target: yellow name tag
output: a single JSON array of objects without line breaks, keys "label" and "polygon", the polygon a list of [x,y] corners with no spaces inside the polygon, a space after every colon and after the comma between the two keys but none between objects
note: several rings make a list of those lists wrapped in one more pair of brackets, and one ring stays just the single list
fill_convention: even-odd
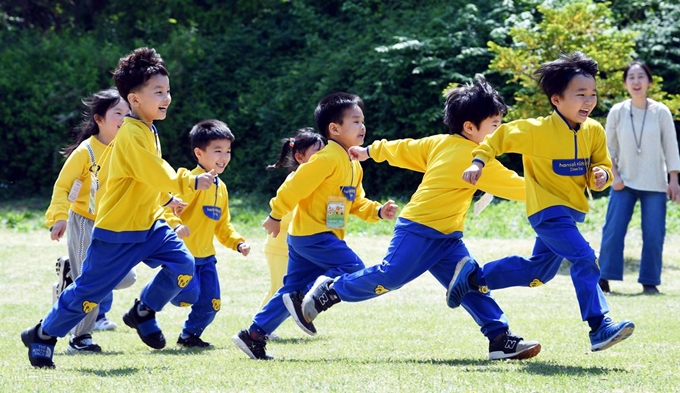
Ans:
[{"label": "yellow name tag", "polygon": [[344,228],[345,224],[345,205],[346,199],[342,197],[334,196],[330,196],[328,200],[326,212],[326,222],[327,228],[332,229],[340,229]]}]

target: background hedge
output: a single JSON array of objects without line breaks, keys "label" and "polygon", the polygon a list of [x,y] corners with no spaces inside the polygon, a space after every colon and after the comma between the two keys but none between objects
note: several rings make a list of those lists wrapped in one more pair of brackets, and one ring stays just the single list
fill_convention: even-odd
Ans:
[{"label": "background hedge", "polygon": [[[194,123],[210,117],[226,121],[236,136],[232,162],[222,177],[232,192],[267,198],[274,192],[286,174],[265,172],[263,167],[277,158],[278,140],[305,126],[313,126],[313,110],[320,97],[335,91],[348,91],[361,95],[366,103],[367,142],[382,138],[420,137],[447,131],[441,122],[442,91],[451,83],[469,82],[475,73],[484,73],[512,105],[522,86],[506,82],[507,76],[488,69],[494,55],[487,49],[489,40],[501,46],[514,46],[511,27],[541,23],[542,16],[534,0],[504,1],[427,0],[416,2],[373,0],[277,1],[273,0],[201,1],[151,1],[115,0],[0,1],[0,127],[6,135],[0,149],[0,199],[49,194],[64,160],[57,152],[71,140],[70,130],[80,121],[80,98],[111,85],[111,73],[119,58],[139,46],[156,47],[169,67],[173,100],[167,119],[158,123],[165,159],[174,166],[194,166],[186,134]],[[663,79],[662,89],[669,93],[680,93],[679,47],[680,31],[677,23],[680,7],[657,0],[601,2],[610,10],[615,28],[638,32],[634,53],[625,54],[645,59]],[[365,165],[365,188],[372,197],[407,196],[416,188],[421,175],[370,162]],[[507,157],[504,162],[521,172],[519,157]],[[557,8],[574,1],[552,1],[543,6]]]}]

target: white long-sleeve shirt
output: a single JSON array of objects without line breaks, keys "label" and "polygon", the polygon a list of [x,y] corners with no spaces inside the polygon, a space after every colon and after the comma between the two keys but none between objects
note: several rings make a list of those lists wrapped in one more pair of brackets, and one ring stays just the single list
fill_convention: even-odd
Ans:
[{"label": "white long-sleeve shirt", "polygon": [[[675,128],[670,110],[667,106],[648,98],[648,106],[646,116],[645,109],[633,107],[629,99],[614,105],[608,114],[605,127],[608,147],[613,161],[626,187],[643,191],[666,192],[668,187],[667,174],[672,171],[680,171],[680,157]],[[637,153],[639,144],[640,154]]]}]

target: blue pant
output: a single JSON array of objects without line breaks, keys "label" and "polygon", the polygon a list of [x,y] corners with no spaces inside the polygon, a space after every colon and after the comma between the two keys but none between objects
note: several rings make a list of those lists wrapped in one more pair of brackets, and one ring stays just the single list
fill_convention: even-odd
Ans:
[{"label": "blue pant", "polygon": [[657,285],[661,284],[662,254],[665,235],[666,205],[667,200],[666,193],[660,192],[639,191],[627,187],[619,191],[611,189],[605,223],[603,227],[600,255],[601,277],[605,279],[622,280],[624,267],[624,241],[636,202],[640,200],[643,243],[638,282],[644,285]]},{"label": "blue pant", "polygon": [[85,258],[81,275],[64,291],[43,320],[42,327],[45,333],[54,336],[63,337],[116,287],[134,266],[142,261],[151,268],[161,267],[160,271],[144,288],[140,296],[141,301],[153,311],[159,311],[187,285],[194,272],[194,260],[185,245],[165,222],[157,221],[149,230],[145,241],[137,243],[112,243],[93,238]]},{"label": "blue pant", "polygon": [[[350,274],[345,274],[336,278],[333,287],[342,301],[357,302],[373,298],[401,287],[428,271],[447,289],[459,261],[465,257],[474,258],[469,252],[462,240],[462,232],[456,232],[446,235],[426,226],[399,217],[395,226],[394,234],[385,257],[380,265],[371,266]],[[463,298],[462,305],[470,314],[486,336],[490,339],[508,330],[508,322],[503,312],[490,294],[482,294],[478,292],[472,292]]]},{"label": "blue pant", "polygon": [[365,267],[363,262],[347,245],[344,241],[339,239],[333,233],[327,232],[308,236],[288,236],[289,259],[287,272],[283,279],[283,285],[261,310],[255,315],[251,329],[255,330],[262,334],[270,334],[290,315],[282,301],[282,294],[298,291],[306,291],[320,275],[332,277],[360,270]]},{"label": "blue pant", "polygon": [[172,300],[172,304],[176,306],[184,306],[191,305],[191,311],[184,325],[182,333],[189,335],[195,335],[200,337],[205,329],[214,319],[221,307],[220,290],[220,285],[216,268],[216,260],[215,255],[207,258],[195,258],[196,262],[196,268],[195,275],[186,287]]},{"label": "blue pant", "polygon": [[104,298],[100,303],[99,306],[99,310],[97,320],[104,318],[109,311],[110,311],[112,307],[113,297],[113,292],[112,292]]},{"label": "blue pant", "polygon": [[535,243],[532,257],[527,259],[523,257],[514,255],[489,262],[482,266],[478,273],[478,281],[490,289],[498,289],[517,286],[534,287],[547,283],[555,276],[563,259],[567,259],[572,263],[570,272],[583,320],[596,320],[606,314],[609,310],[606,300],[598,284],[600,275],[595,254],[589,244],[580,233],[574,220],[570,217],[556,217],[541,222],[533,226],[538,236]]}]

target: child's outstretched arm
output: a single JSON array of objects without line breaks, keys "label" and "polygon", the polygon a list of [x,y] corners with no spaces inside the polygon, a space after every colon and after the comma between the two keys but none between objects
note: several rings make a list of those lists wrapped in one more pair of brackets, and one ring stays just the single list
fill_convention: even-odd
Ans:
[{"label": "child's outstretched arm", "polygon": [[350,156],[353,160],[357,160],[362,162],[366,160],[370,157],[368,153],[368,149],[365,147],[355,146],[353,146],[348,149],[348,152]]},{"label": "child's outstretched arm", "polygon": [[280,220],[273,219],[271,216],[268,216],[263,223],[262,226],[266,230],[268,234],[275,238],[277,237],[280,231]]},{"label": "child's outstretched arm", "polygon": [[592,167],[592,173],[594,181],[594,190],[598,191],[602,190],[607,184],[609,176],[606,171],[599,167]]},{"label": "child's outstretched arm", "polygon": [[384,204],[383,204],[379,211],[379,217],[382,219],[387,219],[391,220],[395,219],[397,211],[398,211],[398,206],[393,200],[389,200]]},{"label": "child's outstretched arm", "polygon": [[483,164],[479,161],[475,160],[470,167],[469,167],[464,171],[462,176],[463,180],[473,185],[475,185],[481,176],[482,174]]}]

